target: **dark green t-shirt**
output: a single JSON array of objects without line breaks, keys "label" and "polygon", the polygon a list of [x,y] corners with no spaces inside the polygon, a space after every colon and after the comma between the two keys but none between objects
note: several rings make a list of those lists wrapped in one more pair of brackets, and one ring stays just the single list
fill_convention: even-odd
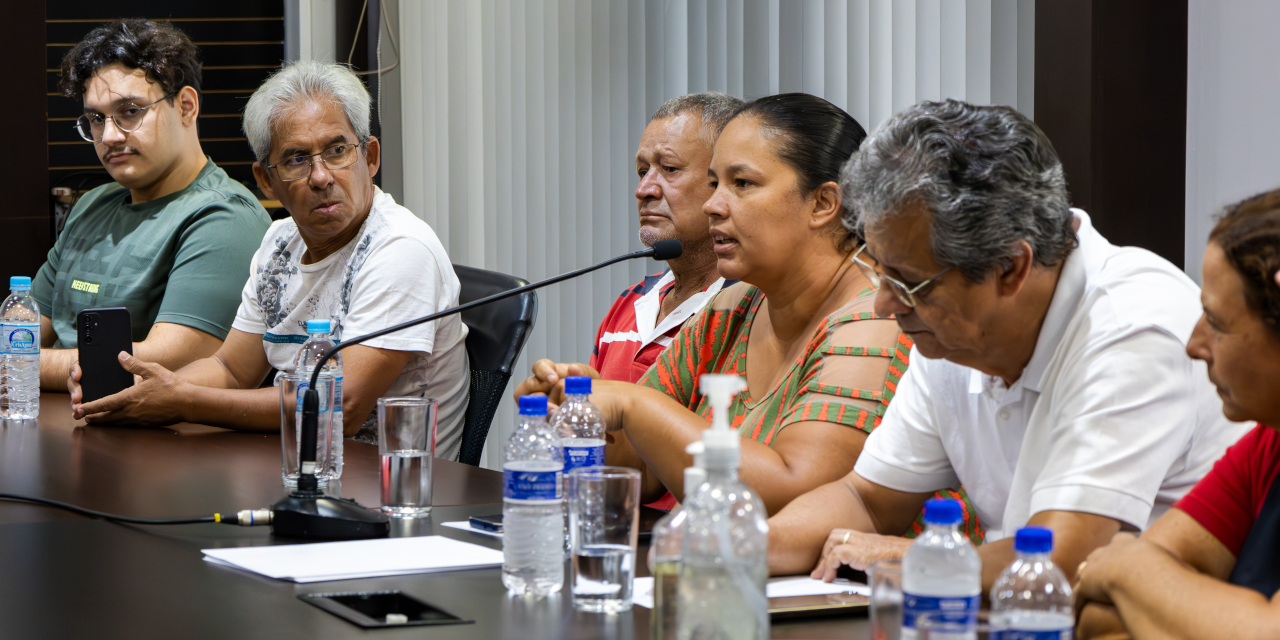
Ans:
[{"label": "dark green t-shirt", "polygon": [[74,325],[77,313],[85,308],[126,307],[131,313],[133,341],[143,341],[156,321],[190,326],[224,340],[233,321],[252,258],[270,224],[269,216],[250,191],[209,160],[194,182],[176,193],[138,205],[130,204],[130,191],[114,182],[86,193],[75,206],[47,260],[33,280],[32,291],[42,314],[51,318],[57,339],[56,348],[75,348],[77,340]]}]

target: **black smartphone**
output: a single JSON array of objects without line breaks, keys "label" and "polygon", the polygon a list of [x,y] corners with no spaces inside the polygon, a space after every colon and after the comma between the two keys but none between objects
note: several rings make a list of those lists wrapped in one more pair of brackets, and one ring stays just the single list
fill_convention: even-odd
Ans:
[{"label": "black smartphone", "polygon": [[78,356],[82,374],[80,382],[83,394],[83,402],[90,402],[124,390],[134,383],[133,375],[122,368],[118,359],[119,352],[124,351],[132,354],[131,315],[126,307],[84,309],[78,313],[76,323]]},{"label": "black smartphone", "polygon": [[501,513],[496,515],[476,516],[469,517],[469,523],[472,528],[495,533],[503,533],[503,517]]},{"label": "black smartphone", "polygon": [[314,594],[299,594],[299,599],[345,619],[363,628],[460,624],[467,624],[473,622],[459,617],[397,591]]}]

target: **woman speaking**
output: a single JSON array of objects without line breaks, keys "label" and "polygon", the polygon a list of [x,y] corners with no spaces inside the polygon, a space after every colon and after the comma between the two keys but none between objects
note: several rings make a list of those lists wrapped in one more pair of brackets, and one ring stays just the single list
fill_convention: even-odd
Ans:
[{"label": "woman speaking", "polygon": [[[875,289],[850,259],[861,243],[845,224],[849,216],[842,204],[837,174],[867,134],[846,112],[818,97],[798,93],[765,97],[744,105],[729,122],[715,143],[709,174],[714,193],[704,206],[721,277],[740,282],[723,290],[684,328],[637,385],[613,381],[595,381],[591,400],[603,413],[613,440],[607,447],[607,462],[642,469],[645,499],[659,498],[665,490],[683,496],[682,471],[692,462],[684,449],[708,427],[711,407],[696,389],[700,374],[717,373],[745,376],[748,387],[730,407],[731,424],[743,438],[740,478],[759,494],[771,515],[802,493],[842,477],[854,465],[868,434],[880,421],[906,364],[911,345],[891,317],[877,317],[873,308]],[[583,365],[559,365],[543,360],[534,365],[534,376],[521,383],[516,393],[559,392],[552,385],[567,373],[591,371]]]}]

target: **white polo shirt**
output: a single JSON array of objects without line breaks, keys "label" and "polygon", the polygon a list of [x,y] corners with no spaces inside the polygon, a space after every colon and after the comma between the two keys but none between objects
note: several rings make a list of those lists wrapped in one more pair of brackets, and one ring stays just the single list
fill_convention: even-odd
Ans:
[{"label": "white polo shirt", "polygon": [[865,479],[898,491],[922,493],[964,485],[990,542],[1011,536],[1036,513],[1053,510],[1076,511],[1106,516],[1143,530],[1200,480],[1224,451],[1251,427],[1226,420],[1203,363],[1188,358],[1184,348],[1201,313],[1198,287],[1171,263],[1143,249],[1113,246],[1094,229],[1084,211],[1072,210],[1080,221],[1079,246],[1066,260],[1031,359],[1019,380],[1008,388],[1000,379],[945,360],[926,359],[913,349],[911,363],[880,426],[869,437],[854,470]]}]

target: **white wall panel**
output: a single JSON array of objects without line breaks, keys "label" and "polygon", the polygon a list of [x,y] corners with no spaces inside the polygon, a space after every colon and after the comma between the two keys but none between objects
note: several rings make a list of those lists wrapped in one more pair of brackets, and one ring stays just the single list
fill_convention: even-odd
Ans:
[{"label": "white wall panel", "polygon": [[[817,93],[846,109],[869,130],[896,111],[921,99],[958,98],[989,104],[994,97],[1031,114],[1034,0],[407,0],[400,3],[399,32],[403,56],[401,101],[404,137],[404,204],[433,226],[455,262],[540,279],[639,248],[636,238],[634,152],[649,115],[668,98],[694,91],[718,90],[749,99],[784,91]],[[523,372],[537,358],[586,361],[596,325],[621,290],[661,265],[635,262],[542,290],[538,322],[518,369]],[[514,415],[508,401],[495,420],[489,443],[500,442],[509,434]]]},{"label": "white wall panel", "polygon": [[1232,2],[1189,1],[1186,160],[1185,269],[1198,282],[1201,278],[1202,257],[1215,216],[1223,207],[1250,195],[1280,187],[1280,124],[1275,115],[1280,112],[1280,40],[1275,37],[1276,25],[1280,25],[1280,4],[1271,0],[1236,0]]}]

